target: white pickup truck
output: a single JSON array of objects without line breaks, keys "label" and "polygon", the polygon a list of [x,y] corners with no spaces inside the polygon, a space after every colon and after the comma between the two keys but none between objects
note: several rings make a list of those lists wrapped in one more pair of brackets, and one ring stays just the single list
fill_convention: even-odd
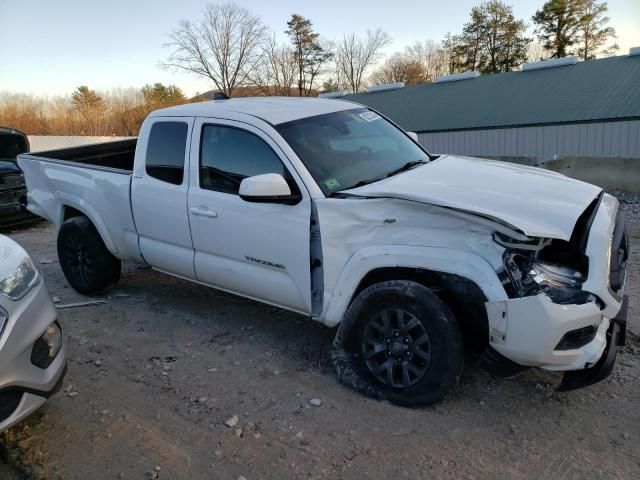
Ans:
[{"label": "white pickup truck", "polygon": [[26,176],[29,211],[56,223],[60,264],[70,284],[82,294],[98,294],[119,280],[121,260],[141,262],[163,272],[300,313],[332,327],[340,324],[334,343],[333,362],[341,379],[362,392],[403,405],[425,405],[439,400],[456,385],[462,370],[464,349],[476,352],[481,366],[498,375],[512,375],[530,366],[565,372],[560,388],[568,390],[591,384],[607,376],[613,368],[617,346],[623,344],[626,321],[624,289],[628,242],[617,200],[597,187],[548,171],[493,161],[427,153],[410,134],[374,111],[352,102],[326,99],[259,98],[223,99],[154,111],[144,122],[138,139],[19,156],[19,164]]}]

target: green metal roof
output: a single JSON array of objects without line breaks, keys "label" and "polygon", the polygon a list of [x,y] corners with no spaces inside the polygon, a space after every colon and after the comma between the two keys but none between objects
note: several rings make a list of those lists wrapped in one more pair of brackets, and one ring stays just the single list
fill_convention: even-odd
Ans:
[{"label": "green metal roof", "polygon": [[496,128],[516,126],[573,123],[627,119],[640,119],[640,55],[630,56],[626,55],[582,62],[571,65],[535,70],[486,75],[473,79],[442,83],[434,83],[405,87],[401,89],[348,95],[342,98],[360,103],[380,111],[409,131],[424,132]]}]

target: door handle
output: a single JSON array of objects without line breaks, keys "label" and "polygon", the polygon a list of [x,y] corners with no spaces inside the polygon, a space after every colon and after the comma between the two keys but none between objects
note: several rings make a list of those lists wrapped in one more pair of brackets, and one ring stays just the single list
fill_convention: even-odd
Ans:
[{"label": "door handle", "polygon": [[209,208],[202,206],[198,207],[192,207],[188,210],[194,215],[202,216],[210,218],[217,218],[217,213],[214,211],[209,209]]}]

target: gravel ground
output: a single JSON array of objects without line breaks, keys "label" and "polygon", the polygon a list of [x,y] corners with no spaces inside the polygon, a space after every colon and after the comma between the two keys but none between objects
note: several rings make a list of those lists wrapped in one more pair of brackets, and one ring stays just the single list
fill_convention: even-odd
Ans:
[{"label": "gravel ground", "polygon": [[[70,352],[69,371],[64,388],[41,411],[0,438],[0,455],[28,478],[59,479],[185,479],[388,478],[401,479],[434,478],[471,479],[499,478],[625,479],[640,478],[640,325],[635,315],[640,305],[640,265],[638,254],[640,230],[640,198],[621,195],[632,238],[632,253],[627,292],[631,295],[629,344],[620,351],[615,371],[609,379],[587,389],[563,394],[554,390],[561,376],[534,368],[510,380],[492,379],[468,361],[459,387],[443,402],[431,408],[410,410],[365,398],[339,385],[326,362],[326,350],[334,332],[299,316],[126,264],[119,287],[107,294],[105,305],[59,310]],[[86,300],[67,286],[56,259],[54,230],[46,223],[10,234],[39,261],[51,294],[65,303]],[[0,480],[19,478],[0,466]]]}]

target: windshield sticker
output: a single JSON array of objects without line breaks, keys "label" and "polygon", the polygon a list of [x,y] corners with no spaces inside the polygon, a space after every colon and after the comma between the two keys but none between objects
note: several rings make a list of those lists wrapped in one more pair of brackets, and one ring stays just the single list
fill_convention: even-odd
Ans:
[{"label": "windshield sticker", "polygon": [[359,116],[368,122],[372,122],[381,118],[378,114],[372,111],[369,111],[359,114]]},{"label": "windshield sticker", "polygon": [[330,178],[326,180],[325,179],[324,183],[327,188],[331,190],[335,190],[341,186],[340,182],[335,178]]}]

